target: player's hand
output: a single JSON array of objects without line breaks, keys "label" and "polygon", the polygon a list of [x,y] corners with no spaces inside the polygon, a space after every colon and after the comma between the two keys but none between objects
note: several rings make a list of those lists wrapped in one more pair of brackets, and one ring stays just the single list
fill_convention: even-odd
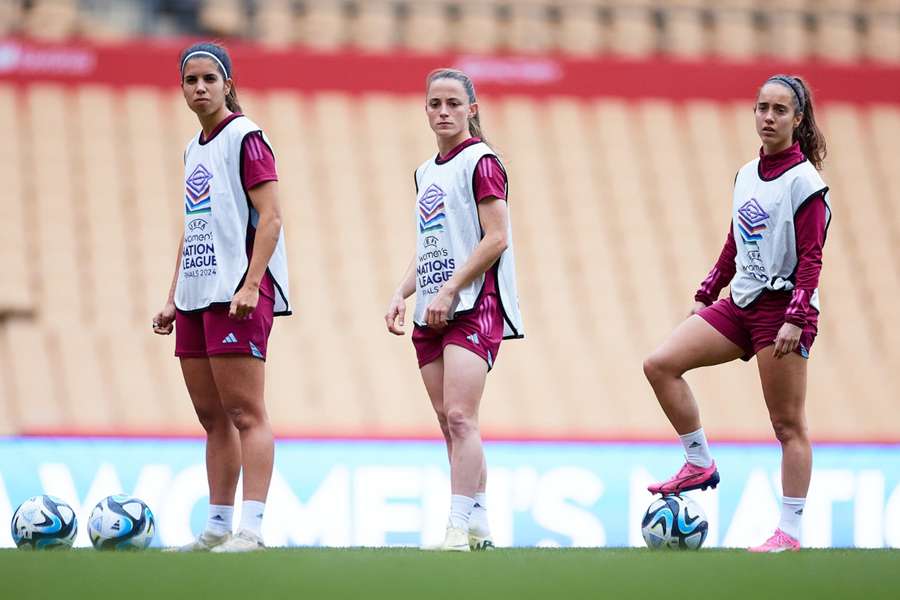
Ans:
[{"label": "player's hand", "polygon": [[153,332],[159,335],[167,335],[171,334],[174,328],[174,324],[176,312],[176,308],[174,302],[170,301],[153,317],[152,324]]},{"label": "player's hand", "polygon": [[795,351],[798,346],[802,332],[801,328],[791,323],[784,323],[780,329],[776,337],[774,347],[774,358],[779,359]]},{"label": "player's hand", "polygon": [[250,318],[258,303],[259,297],[259,289],[245,284],[235,294],[232,299],[229,309],[229,318],[236,320],[245,320]]},{"label": "player's hand", "polygon": [[706,304],[699,301],[695,301],[692,307],[689,312],[689,317],[697,314],[705,308],[706,308]]},{"label": "player's hand", "polygon": [[448,290],[448,285],[444,285],[426,309],[425,318],[427,326],[436,330],[441,330],[447,326],[449,318],[456,294]]},{"label": "player's hand", "polygon": [[385,320],[388,331],[393,334],[399,336],[406,335],[402,328],[405,324],[406,303],[401,294],[395,293],[391,299],[385,316]]}]

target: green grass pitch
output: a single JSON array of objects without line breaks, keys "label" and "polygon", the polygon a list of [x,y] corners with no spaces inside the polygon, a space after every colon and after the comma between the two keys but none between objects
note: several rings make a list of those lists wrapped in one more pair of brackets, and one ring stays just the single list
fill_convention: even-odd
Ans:
[{"label": "green grass pitch", "polygon": [[900,598],[900,551],[830,550],[806,550],[797,554],[753,555],[741,550],[702,550],[698,552],[672,552],[635,549],[499,549],[488,553],[452,554],[406,549],[275,549],[244,555],[174,554],[151,551],[140,553],[101,553],[89,549],[57,552],[0,551],[0,598],[41,598],[62,600],[112,598],[125,600],[189,598],[199,600],[266,600],[272,598],[390,600],[402,599],[539,598],[722,598],[728,600],[747,598],[775,598],[793,600],[804,598]]}]

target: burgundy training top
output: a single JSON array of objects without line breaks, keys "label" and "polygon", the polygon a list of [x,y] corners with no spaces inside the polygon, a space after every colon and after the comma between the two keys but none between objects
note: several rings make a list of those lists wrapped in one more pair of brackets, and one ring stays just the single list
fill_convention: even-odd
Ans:
[{"label": "burgundy training top", "polygon": [[[813,292],[818,286],[822,263],[822,250],[825,242],[826,224],[826,207],[822,193],[808,200],[797,212],[794,218],[798,263],[795,276],[795,287],[791,301],[785,313],[785,321],[803,328],[810,308],[809,301]],[[709,305],[717,299],[721,291],[732,279],[736,271],[735,259],[737,250],[732,230],[729,226],[726,242],[716,263],[695,294],[695,300]],[[766,155],[760,150],[759,173],[768,180],[775,179],[791,168],[806,160],[797,142],[790,147],[774,155]]]},{"label": "burgundy training top", "polygon": [[[507,200],[506,195],[507,176],[496,157],[490,156],[484,156],[478,161],[474,175],[473,187],[476,203],[491,197]],[[443,157],[439,155],[434,159],[437,164],[445,164],[456,156],[464,149],[474,144],[483,141],[479,138],[472,137],[460,143]],[[482,297],[497,293],[496,270],[496,263],[494,268],[489,269],[485,274],[485,281],[482,292]]]},{"label": "burgundy training top", "polygon": [[[245,137],[242,143],[241,158],[241,173],[245,190],[250,190],[264,182],[278,180],[274,155],[263,139],[261,132],[253,132]],[[199,143],[205,145],[214,139],[230,122],[239,117],[244,116],[240,113],[232,113],[218,124],[207,139],[201,131]]]},{"label": "burgundy training top", "polygon": [[[241,172],[244,189],[248,191],[265,182],[278,180],[274,155],[271,149],[265,142],[259,131],[248,134],[242,141],[241,154]],[[214,139],[230,122],[243,115],[239,113],[232,113],[218,124],[207,139],[201,131],[199,142],[202,146]],[[274,283],[267,269],[260,284],[260,293],[270,299],[274,299]],[[246,240],[247,257],[251,260],[255,239],[255,228],[249,225]]]}]

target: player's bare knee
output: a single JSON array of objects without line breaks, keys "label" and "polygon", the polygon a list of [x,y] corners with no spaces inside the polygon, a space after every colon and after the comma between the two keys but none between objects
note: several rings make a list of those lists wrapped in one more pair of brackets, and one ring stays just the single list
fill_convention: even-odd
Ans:
[{"label": "player's bare knee", "polygon": [[229,418],[234,426],[240,431],[251,429],[261,422],[260,416],[239,406],[228,408],[227,413]]},{"label": "player's bare knee", "polygon": [[771,418],[771,420],[774,432],[777,440],[782,444],[787,444],[797,440],[805,439],[806,435],[806,426],[801,420],[780,418]]},{"label": "player's bare knee", "polygon": [[230,425],[229,419],[221,409],[217,408],[212,410],[196,410],[197,417],[204,430],[209,434],[215,433]]},{"label": "player's bare knee", "polygon": [[448,433],[452,439],[462,439],[469,436],[473,431],[477,430],[477,421],[474,415],[469,414],[464,411],[456,409],[452,409],[447,412],[446,420]]},{"label": "player's bare knee", "polygon": [[648,381],[653,384],[666,378],[674,376],[673,370],[664,356],[654,353],[645,359],[643,363],[643,371]]}]

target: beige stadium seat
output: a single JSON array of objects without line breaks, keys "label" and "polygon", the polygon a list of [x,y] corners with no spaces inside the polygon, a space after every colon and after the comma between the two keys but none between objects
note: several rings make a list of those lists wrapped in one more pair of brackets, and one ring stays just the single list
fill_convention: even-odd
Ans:
[{"label": "beige stadium seat", "polygon": [[321,50],[332,50],[340,47],[348,41],[349,29],[349,23],[342,4],[339,0],[312,0],[304,4],[304,11],[300,23],[301,34],[300,42],[310,47]]},{"label": "beige stadium seat", "polygon": [[57,430],[63,428],[72,415],[68,412],[68,406],[64,401],[65,390],[60,379],[59,354],[52,346],[50,337],[38,323],[10,319],[0,330],[0,334],[5,338],[5,346],[9,351],[6,356],[9,361],[9,368],[6,372],[11,374],[12,403],[10,413],[16,417],[16,432],[30,432],[42,430]]},{"label": "beige stadium seat", "polygon": [[23,24],[24,13],[23,4],[20,0],[0,0],[0,35],[8,35],[13,34],[19,31]]},{"label": "beige stadium seat", "polygon": [[206,31],[213,35],[229,37],[240,36],[247,34],[247,27],[248,17],[245,4],[240,0],[204,0],[200,6],[198,17],[199,25]]},{"label": "beige stadium seat", "polygon": [[82,216],[76,201],[77,186],[82,185],[75,163],[72,144],[66,141],[74,139],[71,120],[66,118],[69,98],[65,89],[58,86],[33,86],[28,93],[27,105],[31,144],[24,154],[27,158],[24,180],[30,184],[26,194],[32,207],[29,214],[34,223],[36,286],[35,300],[42,318],[51,323],[73,323],[82,319],[90,307],[85,304],[84,283],[88,268],[84,247],[77,235]]},{"label": "beige stadium seat", "polygon": [[460,16],[455,33],[451,38],[451,43],[455,51],[465,53],[484,53],[491,52],[497,49],[502,32],[498,11],[498,5],[493,3],[487,3],[480,0],[461,0],[459,4]]},{"label": "beige stadium seat", "polygon": [[353,45],[358,48],[368,51],[377,51],[382,52],[391,50],[397,43],[399,36],[399,25],[395,3],[390,0],[368,0],[359,4],[356,15],[352,25],[350,38]]},{"label": "beige stadium seat", "polygon": [[78,32],[80,15],[77,0],[36,0],[26,12],[23,30],[29,37],[40,40],[57,41],[69,38]]},{"label": "beige stadium seat", "polygon": [[806,59],[812,53],[813,36],[808,24],[808,8],[805,0],[766,0],[761,6],[768,21],[768,25],[763,46],[765,53],[773,59],[785,61]]},{"label": "beige stadium seat", "polygon": [[900,8],[895,0],[871,0],[863,5],[863,13],[866,18],[866,32],[862,42],[865,57],[871,59],[882,62],[893,63],[900,61]]},{"label": "beige stadium seat", "polygon": [[296,41],[297,23],[293,2],[289,0],[268,0],[257,4],[253,18],[254,30],[254,36],[263,46],[278,48],[289,46]]},{"label": "beige stadium seat", "polygon": [[443,0],[416,0],[418,1],[406,3],[404,17],[399,24],[401,46],[419,52],[436,52],[446,49],[451,43],[450,39],[453,28],[447,5]]},{"label": "beige stadium seat", "polygon": [[665,5],[665,39],[664,48],[667,53],[680,58],[691,58],[696,59],[709,53],[710,32],[703,19],[703,10],[704,0],[679,0]]},{"label": "beige stadium seat", "polygon": [[559,15],[559,22],[556,32],[556,37],[554,46],[567,54],[578,56],[588,56],[600,53],[606,50],[609,43],[610,33],[601,11],[607,9],[607,2],[603,0],[558,0],[554,5]]},{"label": "beige stadium seat", "polygon": [[136,278],[129,258],[133,256],[132,243],[136,213],[129,171],[120,159],[121,154],[118,147],[121,121],[116,117],[120,114],[114,107],[118,99],[110,88],[82,87],[77,93],[75,105],[77,115],[74,121],[78,139],[77,150],[80,155],[82,184],[77,200],[83,220],[76,233],[81,237],[80,245],[85,248],[87,274],[90,285],[85,287],[85,297],[90,308],[85,316],[88,322],[113,322],[123,324],[133,318],[134,301],[131,296]]},{"label": "beige stadium seat", "polygon": [[0,86],[0,131],[5,132],[4,143],[0,148],[0,180],[4,181],[5,199],[0,205],[0,256],[3,256],[4,274],[0,280],[0,314],[30,314],[34,309],[32,294],[32,283],[29,246],[30,233],[32,225],[29,221],[25,194],[26,184],[23,178],[23,150],[22,145],[24,134],[20,129],[21,101],[20,93],[12,87]]},{"label": "beige stadium seat", "polygon": [[642,357],[652,351],[677,322],[684,310],[683,299],[674,297],[673,290],[664,284],[667,280],[665,261],[659,259],[667,255],[659,231],[655,229],[655,201],[652,195],[652,188],[643,172],[643,159],[648,151],[644,138],[634,134],[640,131],[640,113],[622,100],[604,100],[595,101],[598,162],[602,164],[612,198],[603,206],[614,225],[621,249],[617,258],[621,266],[619,275],[628,291],[623,308],[627,313],[637,354]]},{"label": "beige stadium seat", "polygon": [[856,20],[858,16],[858,0],[820,0],[814,4],[817,24],[813,46],[816,55],[828,60],[836,62],[851,63],[857,61],[861,54],[861,37],[856,25]]},{"label": "beige stadium seat", "polygon": [[545,52],[551,47],[552,41],[551,24],[548,17],[548,9],[546,1],[538,0],[519,0],[509,4],[509,20],[507,28],[506,45],[510,51],[525,53],[538,53]]},{"label": "beige stadium seat", "polygon": [[760,39],[762,34],[757,28],[755,21],[755,0],[722,0],[710,3],[715,8],[711,47],[712,52],[720,56],[731,59],[750,59],[756,54],[760,52]]},{"label": "beige stadium seat", "polygon": [[660,49],[659,31],[653,20],[653,6],[649,0],[625,0],[610,5],[612,16],[612,22],[609,48],[610,52],[630,57],[642,57],[652,54]]}]

